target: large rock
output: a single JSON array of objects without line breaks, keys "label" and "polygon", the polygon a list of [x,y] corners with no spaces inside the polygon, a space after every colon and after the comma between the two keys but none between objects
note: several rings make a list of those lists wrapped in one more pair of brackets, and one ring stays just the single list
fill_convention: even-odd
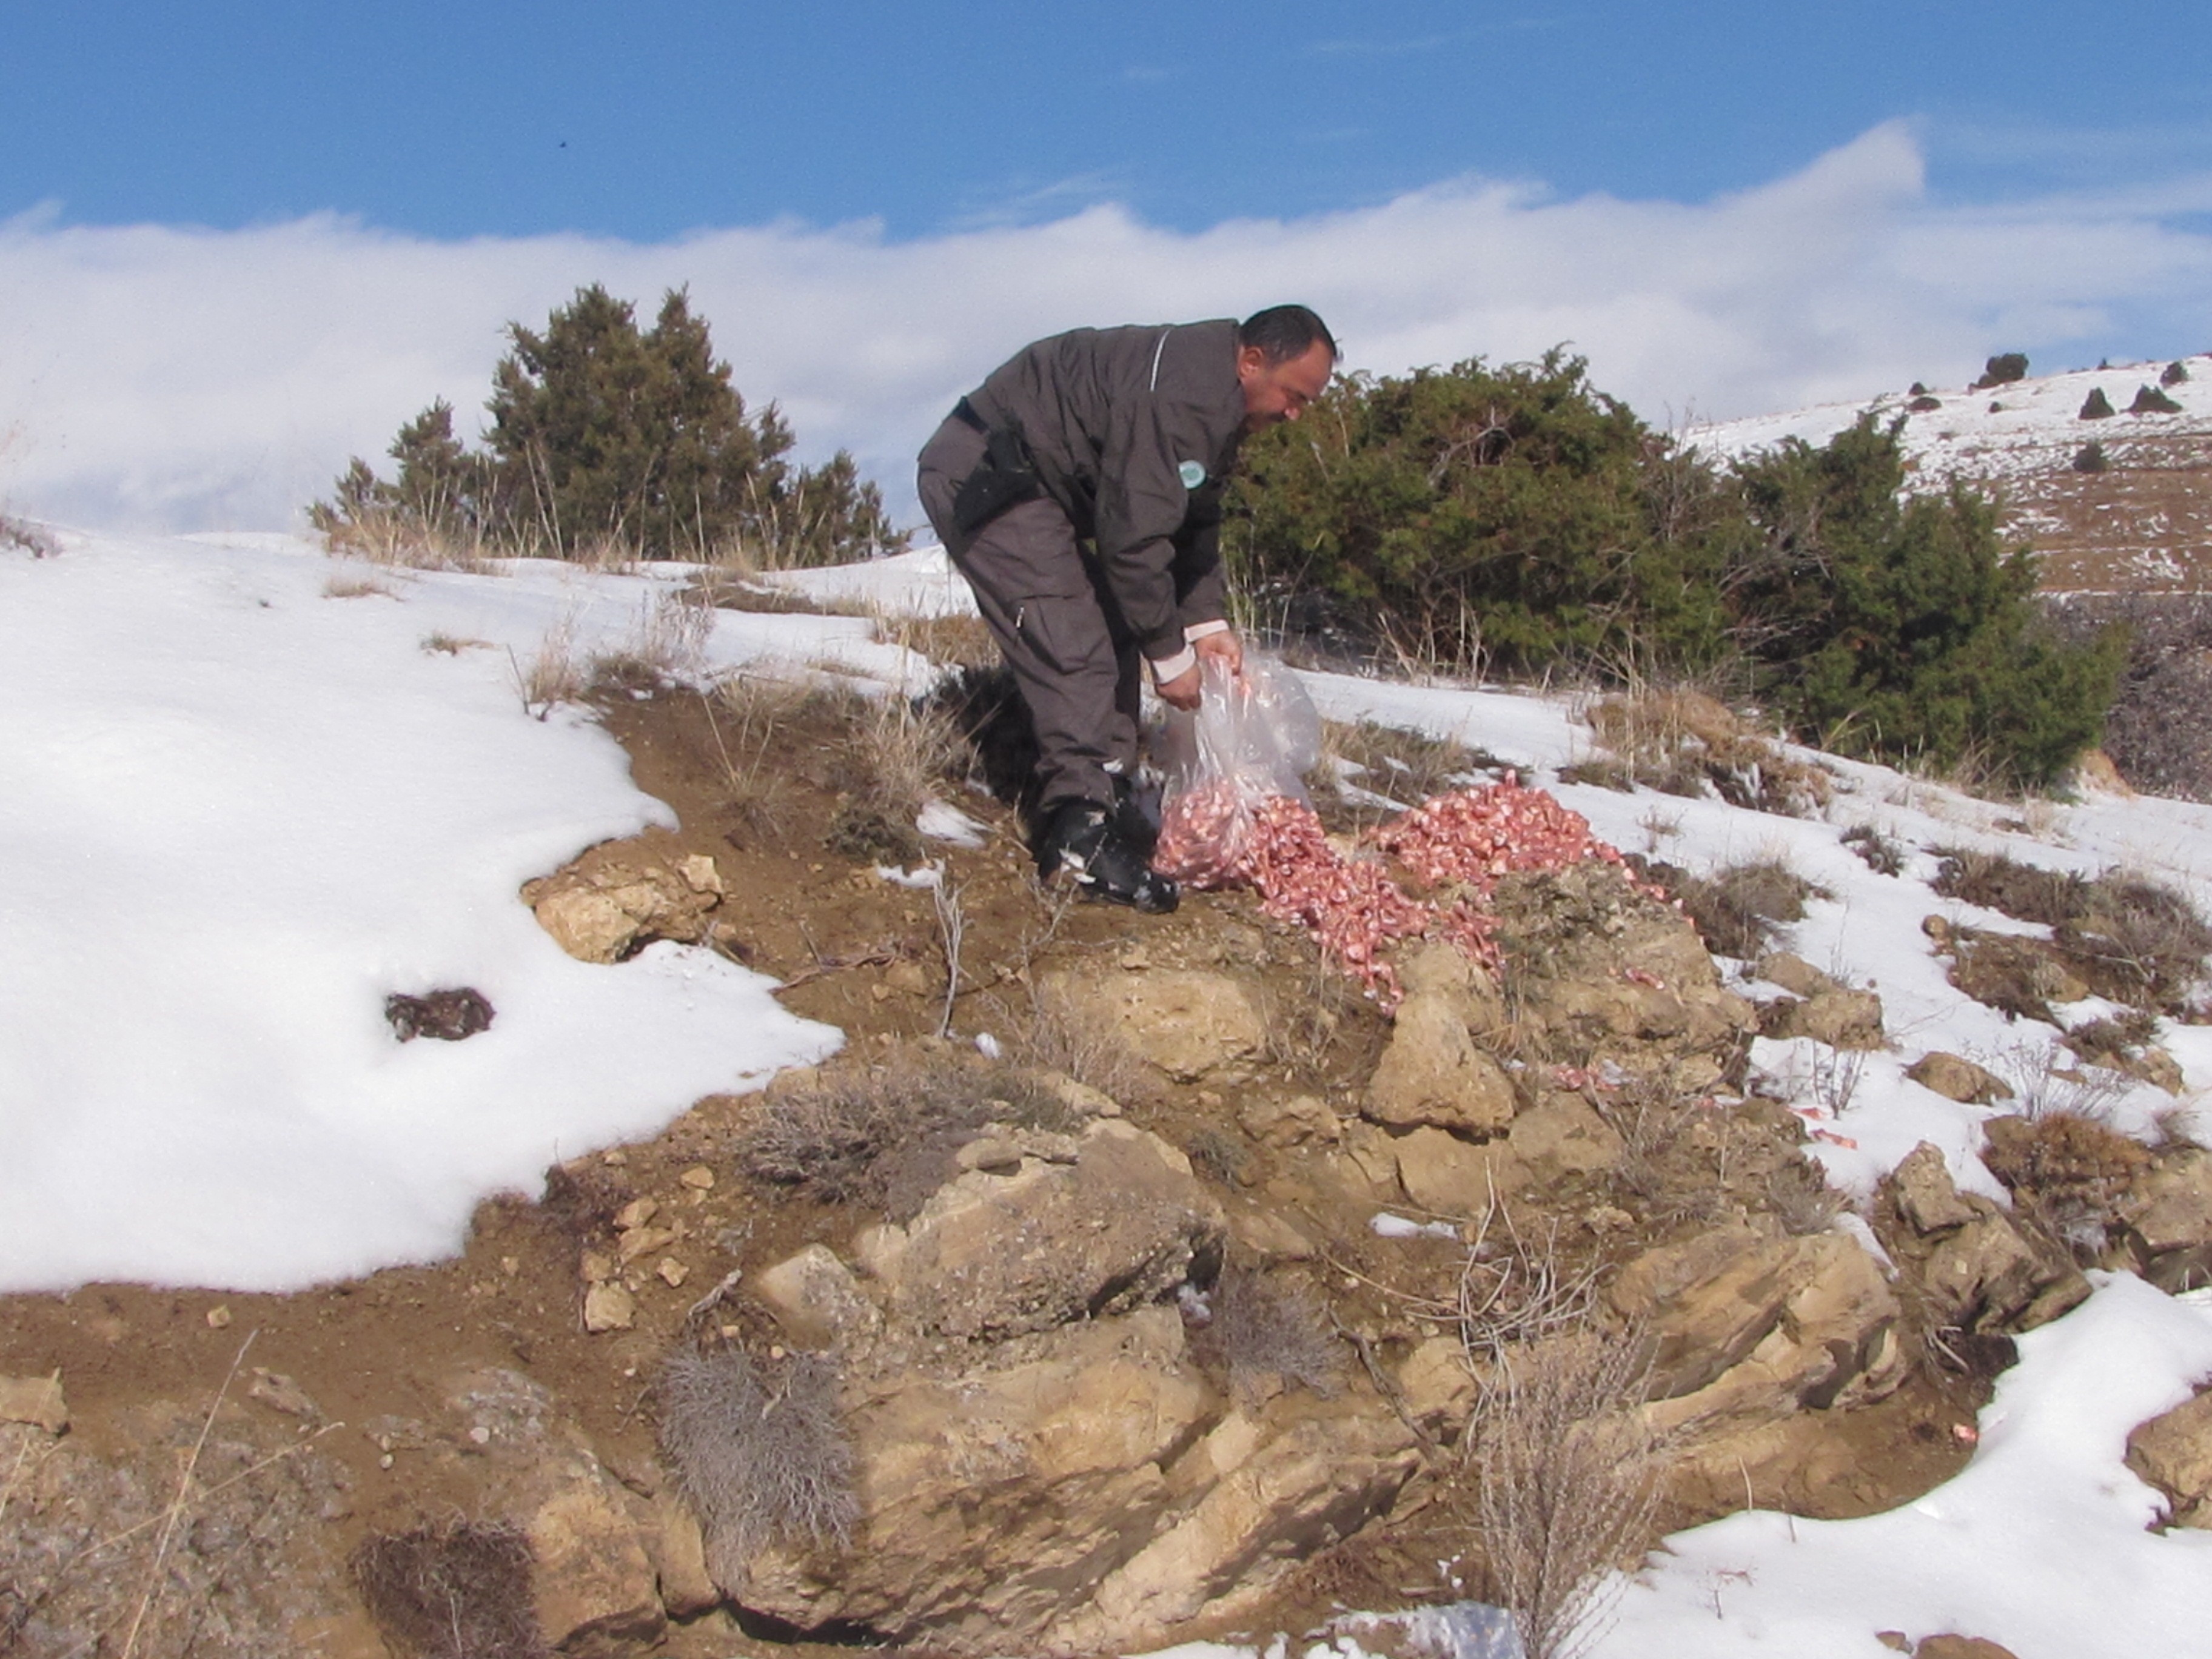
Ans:
[{"label": "large rock", "polygon": [[1054,1332],[1025,1359],[1000,1369],[939,1376],[907,1370],[848,1388],[848,1416],[861,1514],[851,1547],[841,1554],[763,1548],[724,1589],[743,1606],[810,1630],[833,1622],[859,1626],[889,1640],[1007,1650],[1030,1642],[1087,1603],[1099,1581],[1154,1539],[1177,1497],[1164,1468],[1200,1433],[1212,1402],[1208,1389],[1184,1367],[1181,1321],[1173,1310],[1155,1308]]},{"label": "large rock", "polygon": [[2166,1494],[2172,1523],[2194,1528],[2212,1529],[2212,1393],[2201,1393],[2169,1412],[2136,1428],[2129,1437],[2125,1462],[2135,1473]]},{"label": "large rock", "polygon": [[1008,1172],[974,1169],[941,1188],[908,1225],[872,1228],[855,1243],[860,1265],[881,1286],[881,1302],[892,1318],[916,1332],[963,1340],[997,1340],[1134,1309],[1174,1293],[1194,1272],[1218,1260],[1227,1224],[1220,1208],[1192,1175],[1188,1158],[1165,1142],[1120,1120],[1099,1119],[1087,1126],[1072,1164],[1024,1158]]},{"label": "large rock", "polygon": [[666,1624],[651,1547],[659,1543],[661,1526],[643,1502],[629,1492],[601,1466],[580,1430],[559,1419],[545,1389],[517,1372],[489,1368],[463,1373],[449,1390],[448,1406],[463,1425],[471,1462],[481,1460],[480,1488],[487,1508],[520,1526],[531,1546],[538,1624],[546,1645],[575,1659],[617,1656],[659,1639]]},{"label": "large rock", "polygon": [[1369,1118],[1392,1126],[1426,1126],[1486,1134],[1511,1124],[1517,1104],[1512,1084],[1498,1063],[1476,1046],[1456,997],[1439,989],[1411,994],[1398,1009],[1391,1038],[1369,1083],[1362,1109]]},{"label": "large rock", "polygon": [[1893,1234],[1893,1244],[1902,1262],[1919,1282],[1932,1311],[1942,1322],[1980,1334],[2019,1334],[2048,1322],[2078,1304],[2089,1292],[2087,1280],[2064,1250],[1986,1197],[1959,1193],[1939,1148],[1923,1141],[1894,1170],[1883,1185],[1887,1203],[1903,1225]]},{"label": "large rock", "polygon": [[552,875],[525,884],[521,894],[549,934],[571,956],[587,962],[612,963],[655,939],[695,941],[705,935],[710,914],[722,898],[722,882],[711,858],[702,854],[684,858],[673,867],[657,862],[637,862],[608,850],[597,850]]},{"label": "large rock", "polygon": [[1078,1021],[1097,1025],[1142,1060],[1179,1083],[1237,1081],[1249,1075],[1267,1048],[1267,1032],[1258,999],[1249,983],[1227,975],[1194,969],[1152,969],[1104,976],[1070,970],[1047,975],[1041,988],[1046,1001]]},{"label": "large rock", "polygon": [[1903,1381],[1908,1364],[1893,1332],[1900,1310],[1876,1263],[1854,1239],[1838,1233],[1771,1239],[1746,1229],[1723,1229],[1647,1252],[1625,1267],[1609,1293],[1616,1309],[1638,1323],[1653,1346],[1652,1417],[1665,1428],[1720,1419],[1778,1419],[1803,1408],[1822,1409],[1880,1398]]},{"label": "large rock", "polygon": [[1419,1207],[1440,1215],[1472,1217],[1485,1213],[1496,1203],[1528,1186],[1531,1174],[1504,1140],[1477,1145],[1459,1139],[1442,1129],[1424,1127],[1396,1139],[1393,1146],[1396,1178],[1408,1198]]},{"label": "large rock", "polygon": [[1932,1051],[1907,1068],[1906,1078],[1954,1102],[1987,1104],[2012,1097],[2014,1090],[2002,1079],[1976,1063],[1944,1051]]},{"label": "large rock", "polygon": [[1808,1038],[1839,1049],[1873,1050],[1885,1047],[1881,1000],[1874,992],[1837,988],[1820,991],[1805,1000],[1784,999],[1768,1006],[1761,1019],[1761,1035],[1775,1039]]},{"label": "large rock", "polygon": [[1579,1094],[1553,1091],[1515,1121],[1507,1137],[1508,1146],[1538,1182],[1550,1183],[1571,1176],[1593,1174],[1613,1167],[1624,1152],[1621,1138]]},{"label": "large rock", "polygon": [[[1509,875],[1499,881],[1494,902],[1520,1023],[1549,1035],[1554,1054],[1582,1062],[1609,1060],[1636,1074],[1680,1073],[1686,1062],[1729,1055],[1757,1022],[1753,1005],[1723,988],[1709,953],[1692,925],[1675,909],[1635,890],[1620,870],[1594,861],[1556,872]],[[1706,1075],[1718,1075],[1718,1066],[1704,1065]]]},{"label": "large rock", "polygon": [[2144,1278],[2170,1292],[2212,1284],[2212,1152],[2186,1149],[2161,1156],[2154,1170],[2139,1177],[2118,1206],[2126,1243]]},{"label": "large rock", "polygon": [[52,1435],[60,1435],[69,1427],[70,1419],[59,1372],[47,1376],[27,1377],[0,1376],[0,1422],[34,1425]]},{"label": "large rock", "polygon": [[1179,1519],[1101,1584],[1090,1613],[1055,1634],[1052,1646],[1063,1652],[1127,1650],[1128,1644],[1155,1638],[1205,1609],[1211,1617],[1229,1618],[1265,1599],[1285,1570],[1349,1536],[1389,1506],[1419,1462],[1413,1437],[1394,1415],[1322,1407],[1271,1433],[1239,1413],[1232,1413],[1170,1472],[1171,1480],[1205,1493]]}]

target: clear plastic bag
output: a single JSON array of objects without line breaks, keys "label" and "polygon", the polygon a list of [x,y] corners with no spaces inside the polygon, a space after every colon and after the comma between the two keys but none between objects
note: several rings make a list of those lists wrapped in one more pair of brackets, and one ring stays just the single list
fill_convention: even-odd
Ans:
[{"label": "clear plastic bag", "polygon": [[1168,782],[1155,869],[1194,887],[1223,886],[1243,879],[1257,805],[1273,796],[1309,801],[1301,778],[1319,759],[1320,717],[1297,677],[1279,664],[1247,653],[1239,674],[1212,656],[1200,658],[1201,701],[1196,711],[1169,710],[1161,747]]}]

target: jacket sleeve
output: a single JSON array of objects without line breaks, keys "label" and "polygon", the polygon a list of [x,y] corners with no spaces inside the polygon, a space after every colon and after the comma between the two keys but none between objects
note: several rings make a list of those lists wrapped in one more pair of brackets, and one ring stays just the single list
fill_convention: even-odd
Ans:
[{"label": "jacket sleeve", "polygon": [[1172,569],[1178,599],[1178,620],[1184,627],[1226,618],[1228,615],[1225,576],[1218,550],[1222,515],[1219,484],[1214,483],[1193,495],[1191,521],[1177,544]]},{"label": "jacket sleeve", "polygon": [[[1145,656],[1156,660],[1170,658],[1183,650],[1184,606],[1178,602],[1178,541],[1189,515],[1191,493],[1180,471],[1186,460],[1206,467],[1223,447],[1219,435],[1207,433],[1202,410],[1186,404],[1147,396],[1115,412],[1100,459],[1096,544],[1105,578]],[[1207,539],[1218,556],[1218,528]]]}]

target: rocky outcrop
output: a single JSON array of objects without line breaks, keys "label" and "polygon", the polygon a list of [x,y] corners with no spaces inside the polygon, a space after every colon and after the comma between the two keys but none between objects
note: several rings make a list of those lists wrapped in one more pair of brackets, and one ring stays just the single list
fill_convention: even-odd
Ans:
[{"label": "rocky outcrop", "polygon": [[1760,1017],[1760,1034],[1773,1039],[1808,1038],[1842,1050],[1875,1050],[1886,1047],[1881,1001],[1874,992],[1834,987],[1802,999],[1785,998],[1766,1006]]},{"label": "rocky outcrop", "polygon": [[1490,1035],[1504,1024],[1497,990],[1485,972],[1449,945],[1430,943],[1409,951],[1400,972],[1406,994],[1396,1012],[1390,1040],[1370,1080],[1362,1108],[1366,1117],[1395,1127],[1429,1127],[1484,1136],[1510,1126],[1518,1107],[1512,1083],[1497,1060],[1479,1045],[1476,1034]]},{"label": "rocky outcrop", "polygon": [[2170,1524],[2212,1530],[2212,1393],[2200,1393],[2177,1407],[2136,1428],[2128,1437],[2126,1464],[2142,1479],[2160,1489],[2167,1501]]},{"label": "rocky outcrop", "polygon": [[1096,1118],[1075,1135],[996,1137],[987,1128],[954,1160],[963,1166],[903,1225],[866,1230],[846,1261],[820,1243],[761,1273],[749,1287],[790,1342],[816,1345],[836,1358],[857,1516],[848,1541],[707,1540],[721,1592],[746,1609],[809,1631],[830,1626],[955,1651],[1085,1651],[1142,1645],[1200,1612],[1220,1614],[1267,1590],[1287,1565],[1387,1512],[1419,1457],[1415,1435],[1370,1389],[1283,1388],[1264,1401],[1233,1393],[1200,1362],[1185,1333],[1220,1269],[1230,1224],[1178,1151],[1121,1119]]},{"label": "rocky outcrop", "polygon": [[1147,1064],[1177,1083],[1235,1082],[1249,1077],[1267,1048],[1267,1034],[1258,996],[1250,983],[1230,975],[1200,969],[1146,967],[1104,976],[1069,972],[1049,975],[1040,986],[1043,1000],[1066,1017],[1105,1034]]},{"label": "rocky outcrop", "polygon": [[1987,1198],[1958,1192],[1939,1148],[1923,1141],[1884,1183],[1884,1201],[1896,1221],[1893,1248],[1912,1273],[1935,1322],[1978,1334],[2017,1334],[2040,1326],[2079,1304],[2091,1287],[2065,1249]]},{"label": "rocky outcrop", "polygon": [[2212,1153],[2196,1148],[2182,1148],[2162,1154],[2151,1169],[2138,1177],[2116,1206],[2121,1236],[2133,1265],[2152,1283],[2170,1292],[2212,1285]]},{"label": "rocky outcrop", "polygon": [[696,941],[704,937],[724,888],[713,858],[694,854],[669,865],[617,857],[611,852],[589,854],[552,875],[525,884],[521,895],[541,924],[567,953],[586,962],[618,962],[653,940]]},{"label": "rocky outcrop", "polygon": [[1554,873],[1506,876],[1499,882],[1493,901],[1518,1023],[1546,1042],[1554,1058],[1578,1064],[1609,1064],[1634,1075],[1668,1075],[1685,1091],[1708,1087],[1730,1068],[1741,1041],[1757,1024],[1753,1005],[1723,988],[1714,963],[1692,926],[1677,911],[1632,885],[1623,871],[1593,862]]},{"label": "rocky outcrop", "polygon": [[1664,1428],[1775,1421],[1803,1409],[1825,1410],[1880,1398],[1904,1381],[1908,1362],[1894,1330],[1901,1311],[1877,1264],[1853,1238],[1838,1232],[1777,1239],[1747,1229],[1724,1229],[1647,1252],[1625,1267],[1609,1293],[1613,1307],[1642,1330],[1652,1348],[1651,1418]]}]

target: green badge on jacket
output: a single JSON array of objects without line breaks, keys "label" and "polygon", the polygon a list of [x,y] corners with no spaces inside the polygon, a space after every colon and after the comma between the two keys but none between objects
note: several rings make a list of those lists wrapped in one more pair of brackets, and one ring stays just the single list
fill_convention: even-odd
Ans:
[{"label": "green badge on jacket", "polygon": [[1203,465],[1195,460],[1183,460],[1178,467],[1178,476],[1186,489],[1196,489],[1206,480],[1206,471]]}]

